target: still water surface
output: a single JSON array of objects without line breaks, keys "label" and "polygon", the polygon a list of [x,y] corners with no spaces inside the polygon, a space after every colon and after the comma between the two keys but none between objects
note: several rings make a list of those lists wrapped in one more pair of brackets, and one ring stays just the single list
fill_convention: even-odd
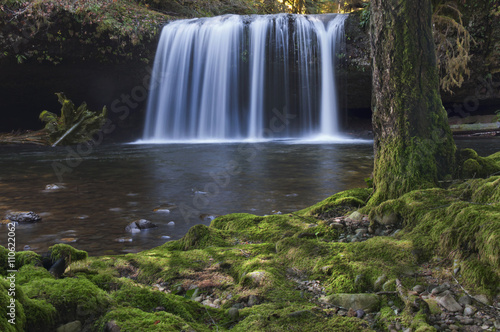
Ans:
[{"label": "still water surface", "polygon": [[[55,243],[67,242],[94,255],[133,252],[151,248],[183,236],[191,226],[200,223],[209,225],[211,217],[236,212],[245,212],[260,215],[291,212],[307,207],[339,191],[365,185],[363,179],[370,175],[373,163],[373,152],[371,143],[331,144],[295,144],[288,142],[269,142],[263,143],[141,145],[103,145],[96,147],[81,160],[69,156],[68,148],[0,146],[0,220],[9,211],[34,211],[44,218],[40,223],[19,225],[16,232],[17,249],[22,250],[26,244],[40,253]],[[460,146],[477,148],[484,156],[499,149],[500,139],[459,141]],[[125,227],[131,222],[140,219],[147,219],[160,226],[137,234],[126,233]],[[0,245],[6,246],[6,225],[0,225]],[[60,179],[54,169],[54,165],[67,167]],[[56,190],[44,190],[48,184],[58,184],[64,188]]]}]

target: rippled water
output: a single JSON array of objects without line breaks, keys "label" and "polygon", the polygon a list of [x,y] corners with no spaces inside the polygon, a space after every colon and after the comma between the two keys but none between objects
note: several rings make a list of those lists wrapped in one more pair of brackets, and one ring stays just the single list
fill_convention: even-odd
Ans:
[{"label": "rippled water", "polygon": [[[44,220],[35,224],[20,224],[16,232],[17,249],[21,251],[26,244],[41,253],[53,244],[65,241],[94,255],[116,253],[133,252],[154,247],[183,236],[191,226],[200,223],[208,225],[212,216],[236,212],[247,212],[259,215],[295,211],[315,203],[339,191],[365,185],[363,179],[371,174],[373,157],[371,144],[295,144],[288,142],[262,143],[139,145],[102,145],[88,152],[80,151],[88,155],[80,160],[70,155],[69,148],[2,146],[0,150],[0,220],[10,210],[31,210],[41,215]],[[484,141],[460,141],[458,145],[474,147],[486,154],[499,149],[500,139]],[[160,227],[131,235],[124,228],[131,222],[142,218],[150,220]],[[67,167],[61,181],[54,170],[54,165]],[[57,184],[65,187],[58,190],[44,190],[47,184]],[[6,245],[6,235],[0,237],[0,245]],[[7,227],[0,224],[1,234],[6,234]],[[176,225],[168,225],[172,220]]]}]

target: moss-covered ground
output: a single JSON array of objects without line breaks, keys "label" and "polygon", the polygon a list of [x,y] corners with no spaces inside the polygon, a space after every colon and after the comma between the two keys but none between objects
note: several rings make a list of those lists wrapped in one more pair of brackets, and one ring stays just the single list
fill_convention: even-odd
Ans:
[{"label": "moss-covered ground", "polygon": [[[475,178],[458,182],[445,189],[436,188],[414,191],[374,207],[365,205],[371,196],[372,189],[356,189],[339,193],[307,209],[286,215],[257,216],[248,214],[231,214],[214,219],[210,226],[195,225],[183,238],[140,253],[115,256],[88,257],[85,253],[62,244],[52,247],[52,259],[66,258],[68,266],[62,278],[57,279],[41,266],[42,257],[32,252],[17,253],[16,293],[17,323],[14,327],[5,320],[6,314],[8,282],[0,281],[0,330],[5,331],[52,331],[63,323],[80,320],[86,330],[103,331],[109,322],[118,325],[122,331],[278,331],[357,331],[384,330],[396,315],[387,302],[403,303],[395,291],[395,280],[399,279],[406,290],[423,281],[421,271],[423,263],[439,260],[444,272],[460,266],[460,272],[453,275],[471,294],[484,294],[493,298],[500,292],[500,175],[486,178]],[[380,298],[375,322],[335,314],[331,307],[323,305],[318,295],[298,287],[300,281],[316,280],[324,289],[323,294],[384,292]],[[373,228],[388,215],[395,216],[401,231],[391,236],[376,236],[361,242],[338,242],[340,231],[330,226],[332,218],[346,215],[354,211],[369,215]],[[396,318],[405,326],[421,331],[432,330],[426,323],[425,312],[405,312]],[[6,262],[7,250],[0,246],[0,262]],[[482,161],[498,163],[499,159],[497,154]],[[0,274],[7,275],[7,266],[0,266]],[[199,303],[204,299],[211,298],[210,305]],[[383,289],[378,283],[384,275]]]}]

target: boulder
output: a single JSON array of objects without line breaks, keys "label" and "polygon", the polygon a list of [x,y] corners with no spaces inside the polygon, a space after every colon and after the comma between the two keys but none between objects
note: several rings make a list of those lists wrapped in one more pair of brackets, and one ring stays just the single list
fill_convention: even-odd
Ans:
[{"label": "boulder", "polygon": [[447,295],[441,296],[436,298],[437,303],[444,307],[447,310],[453,312],[457,312],[462,311],[462,307],[454,298],[454,297],[449,294],[445,294]]}]

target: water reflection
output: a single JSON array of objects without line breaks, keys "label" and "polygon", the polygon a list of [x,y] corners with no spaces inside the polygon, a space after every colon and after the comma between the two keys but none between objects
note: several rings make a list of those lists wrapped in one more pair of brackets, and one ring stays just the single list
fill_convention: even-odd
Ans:
[{"label": "water reflection", "polygon": [[[70,172],[64,174],[61,190],[45,190],[45,185],[59,182],[51,166],[54,161],[65,163],[68,151],[64,148],[16,147],[0,147],[0,218],[10,210],[31,210],[42,215],[43,221],[37,224],[19,225],[17,232],[17,249],[21,251],[25,244],[38,251],[45,251],[51,245],[63,241],[95,254],[133,252],[161,245],[167,240],[181,238],[191,226],[198,223],[210,224],[209,216],[238,212],[245,212],[263,215],[279,211],[283,213],[299,210],[342,190],[364,186],[364,179],[371,174],[373,153],[371,144],[291,144],[284,142],[269,142],[256,144],[243,143],[192,145],[185,144],[167,145],[111,145],[99,147]],[[140,218],[148,219],[157,224],[158,228],[132,235],[125,232],[125,227],[131,222]],[[481,147],[490,146],[490,150],[497,149],[499,140],[492,140],[489,144],[481,143]],[[6,237],[1,236],[0,244],[6,246]],[[471,142],[458,142],[463,146],[472,146]],[[5,234],[6,227],[0,224],[1,234]],[[163,208],[163,212],[154,212],[158,208]],[[168,225],[172,220],[176,225]]]}]

